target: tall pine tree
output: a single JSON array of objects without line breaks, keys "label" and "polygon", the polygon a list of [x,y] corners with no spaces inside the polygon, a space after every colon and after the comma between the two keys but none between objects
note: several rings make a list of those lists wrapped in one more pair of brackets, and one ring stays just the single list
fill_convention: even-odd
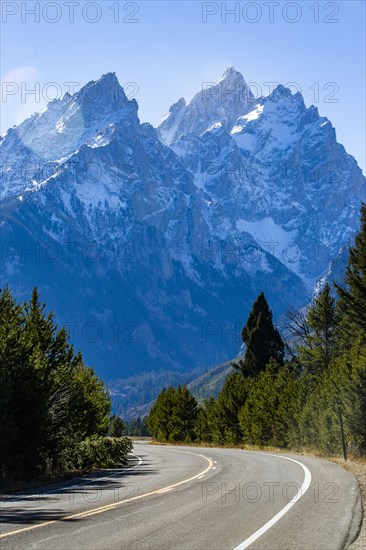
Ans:
[{"label": "tall pine tree", "polygon": [[237,363],[231,363],[234,367],[239,369],[244,375],[257,376],[260,372],[264,370],[270,359],[274,359],[278,365],[282,365],[284,361],[284,343],[278,331],[274,326],[272,320],[273,316],[263,292],[261,292],[254,303],[246,324],[242,332],[242,338],[246,346],[245,358]]},{"label": "tall pine tree", "polygon": [[327,369],[331,361],[334,356],[336,344],[336,318],[335,301],[331,294],[330,286],[327,282],[325,286],[306,313],[306,322],[308,327],[308,331],[304,340],[297,348],[300,363],[309,374],[317,374]]},{"label": "tall pine tree", "polygon": [[361,206],[361,230],[355,238],[354,246],[350,247],[344,282],[346,286],[335,285],[339,296],[337,310],[339,315],[341,331],[343,333],[344,343],[347,347],[359,334],[366,342],[366,203]]}]

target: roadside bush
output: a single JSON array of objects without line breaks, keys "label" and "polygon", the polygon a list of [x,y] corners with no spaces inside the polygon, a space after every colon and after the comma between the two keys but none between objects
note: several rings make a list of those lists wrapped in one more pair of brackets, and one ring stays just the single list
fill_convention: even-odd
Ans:
[{"label": "roadside bush", "polygon": [[133,449],[132,441],[126,437],[117,438],[105,437],[95,437],[93,438],[88,438],[78,444],[74,451],[73,463],[69,465],[76,469],[112,468],[126,463],[128,453]]}]

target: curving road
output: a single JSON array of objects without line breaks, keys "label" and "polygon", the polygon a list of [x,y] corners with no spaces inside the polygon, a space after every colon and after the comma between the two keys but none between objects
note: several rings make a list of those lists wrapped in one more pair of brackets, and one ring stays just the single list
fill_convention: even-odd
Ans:
[{"label": "curving road", "polygon": [[45,488],[37,494],[2,495],[1,547],[5,549],[135,549],[210,549],[241,549],[281,550],[285,549],[330,550],[346,548],[356,535],[361,516],[358,485],[354,477],[342,468],[330,462],[302,455],[281,455],[238,450],[161,446],[136,443],[128,466],[124,469],[103,472]]}]

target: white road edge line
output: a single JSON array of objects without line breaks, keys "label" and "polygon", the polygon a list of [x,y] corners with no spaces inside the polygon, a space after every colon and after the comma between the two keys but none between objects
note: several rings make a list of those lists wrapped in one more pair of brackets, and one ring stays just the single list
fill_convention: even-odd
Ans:
[{"label": "white road edge line", "polygon": [[185,451],[169,449],[172,452],[177,452],[186,454],[190,454],[201,457],[208,461],[209,463],[205,470],[189,478],[168,486],[139,495],[134,496],[127,499],[97,508],[62,517],[58,519],[52,520],[11,531],[0,534],[0,539],[7,538],[23,532],[27,532],[44,526],[53,524],[78,518],[84,518],[101,513],[111,509],[114,509],[124,504],[157,494],[163,491],[166,492],[172,489],[197,479],[201,476],[206,474],[212,468],[213,464],[211,459],[202,454]]},{"label": "white road edge line", "polygon": [[310,486],[312,477],[309,469],[304,465],[300,462],[294,459],[280,455],[269,453],[262,453],[258,452],[258,454],[263,454],[267,456],[272,456],[283,459],[291,461],[299,465],[303,469],[304,473],[304,480],[298,492],[286,506],[282,509],[270,520],[260,528],[256,532],[246,539],[240,544],[236,546],[234,550],[243,550],[247,548],[267,531],[285,515],[294,505],[306,492]]}]

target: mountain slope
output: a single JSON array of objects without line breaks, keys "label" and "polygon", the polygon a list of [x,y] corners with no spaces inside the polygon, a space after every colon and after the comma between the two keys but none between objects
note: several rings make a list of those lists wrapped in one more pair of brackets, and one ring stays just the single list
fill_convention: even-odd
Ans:
[{"label": "mountain slope", "polygon": [[300,95],[292,96],[280,88],[267,98],[254,99],[241,74],[229,67],[214,91],[200,92],[188,105],[181,101],[157,130],[139,121],[137,102],[128,100],[114,74],[109,73],[96,82],[89,82],[79,93],[51,102],[47,108],[6,133],[0,143],[3,161],[0,190],[2,257],[1,286],[9,284],[20,297],[28,296],[32,285],[38,285],[47,304],[56,310],[60,322],[69,326],[71,339],[103,377],[111,381],[151,370],[185,371],[220,363],[235,355],[240,344],[240,332],[254,298],[263,289],[277,319],[290,307],[306,304],[317,281],[328,271],[331,258],[318,256],[322,246],[336,256],[356,231],[359,205],[366,183],[354,159],[336,141],[334,128],[311,107],[307,110]]}]

